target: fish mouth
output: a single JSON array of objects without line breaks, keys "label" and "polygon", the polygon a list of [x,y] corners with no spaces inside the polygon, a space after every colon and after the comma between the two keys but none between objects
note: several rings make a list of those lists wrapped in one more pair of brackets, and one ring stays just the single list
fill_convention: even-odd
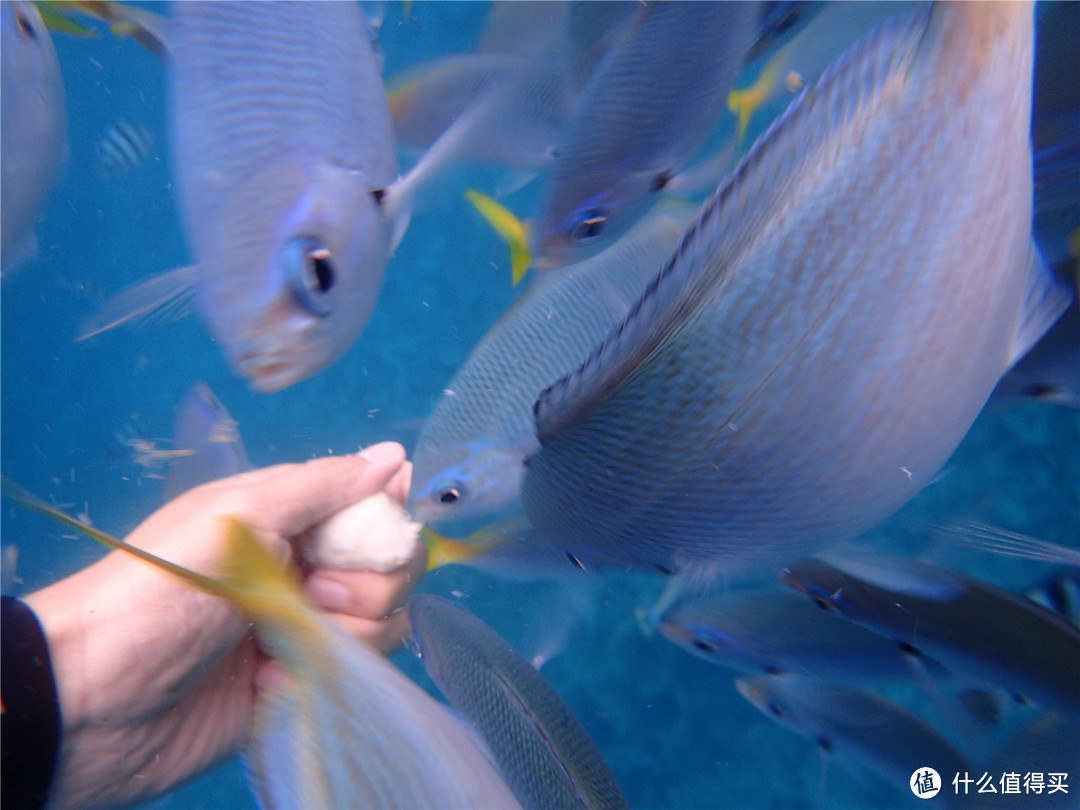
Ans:
[{"label": "fish mouth", "polygon": [[236,366],[240,374],[248,379],[252,388],[262,393],[273,393],[284,389],[310,376],[311,371],[295,363],[283,358],[256,352],[247,352],[237,357]]}]

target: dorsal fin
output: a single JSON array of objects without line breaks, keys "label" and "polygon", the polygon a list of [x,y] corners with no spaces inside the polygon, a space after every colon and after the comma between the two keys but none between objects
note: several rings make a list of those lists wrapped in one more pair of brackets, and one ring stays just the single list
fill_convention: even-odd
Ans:
[{"label": "dorsal fin", "polygon": [[688,227],[674,254],[661,269],[623,321],[577,370],[563,377],[541,393],[534,406],[538,439],[547,444],[576,424],[648,358],[704,296],[723,282],[734,260],[754,241],[767,217],[775,211],[804,174],[806,165],[831,148],[836,130],[846,124],[855,125],[870,118],[904,89],[904,80],[930,16],[928,8],[888,20],[854,46],[797,99],[758,141],[703,207],[695,221]]}]

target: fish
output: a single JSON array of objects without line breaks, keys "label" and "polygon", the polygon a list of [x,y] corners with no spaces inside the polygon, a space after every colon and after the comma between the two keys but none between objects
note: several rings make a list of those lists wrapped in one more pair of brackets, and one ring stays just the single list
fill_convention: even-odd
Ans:
[{"label": "fish", "polygon": [[165,500],[170,500],[199,485],[240,473],[252,469],[236,422],[207,384],[198,382],[188,393],[179,405],[174,419],[173,444],[176,449],[193,452],[170,459],[165,484]]},{"label": "fish", "polygon": [[884,557],[840,560],[832,556],[807,558],[785,566],[780,577],[784,584],[847,619],[914,648],[932,658],[955,675],[1002,687],[1043,705],[1080,717],[1080,630],[1067,619],[1028,598],[947,569],[916,561]]},{"label": "fish", "polygon": [[483,621],[436,594],[411,594],[406,604],[417,652],[427,671],[454,708],[470,720],[484,737],[501,771],[524,808],[628,808],[626,800],[598,748],[562,698],[532,666]]},{"label": "fish", "polygon": [[773,674],[790,672],[836,682],[866,682],[904,679],[920,674],[925,662],[916,661],[917,652],[905,650],[891,640],[808,604],[803,597],[777,588],[729,589],[710,588],[701,593],[692,588],[674,598],[662,599],[649,616],[661,635],[689,652],[708,661],[744,671]]},{"label": "fish", "polygon": [[64,87],[57,55],[50,35],[38,11],[32,3],[6,2],[0,5],[0,145],[0,273],[7,273],[37,254],[33,228],[37,215],[61,175],[68,154]]},{"label": "fish", "polygon": [[497,518],[519,509],[520,484],[525,474],[524,459],[537,449],[533,426],[532,405],[541,390],[580,363],[604,334],[621,320],[677,240],[693,209],[673,203],[659,209],[606,251],[557,273],[536,279],[479,342],[449,384],[422,427],[413,454],[414,469],[408,507],[415,520],[426,523],[473,518]]},{"label": "fish", "polygon": [[177,190],[183,219],[199,271],[196,302],[214,333],[224,345],[234,367],[259,391],[274,392],[310,376],[336,361],[355,341],[373,310],[391,248],[392,226],[381,209],[381,194],[398,176],[392,125],[375,55],[361,11],[355,4],[259,3],[179,3],[171,19],[170,121]]},{"label": "fish", "polygon": [[962,773],[970,769],[964,755],[937,731],[904,707],[871,691],[793,674],[776,676],[741,676],[735,683],[740,694],[763,713],[796,733],[814,740],[824,752],[860,763],[893,785],[910,784],[915,770],[929,767],[946,777],[950,774]]},{"label": "fish", "polygon": [[541,392],[534,405],[537,451],[527,457],[520,501],[536,529],[590,567],[629,566],[671,572],[694,569],[707,576],[775,566],[854,537],[891,515],[933,480],[975,419],[1003,372],[1041,336],[1068,305],[1070,294],[1043,265],[1031,237],[1030,84],[1033,36],[1030,5],[943,3],[892,18],[851,48],[763,134],[700,212],[623,322],[607,335],[582,365]]},{"label": "fish", "polygon": [[207,576],[178,566],[78,521],[5,479],[4,495],[115,550],[135,556],[201,590],[227,600],[253,621],[261,646],[284,665],[290,676],[289,683],[258,694],[252,734],[244,755],[251,785],[261,806],[269,809],[382,807],[393,808],[430,807],[487,808],[520,806],[485,749],[469,728],[374,649],[351,638],[306,600],[295,569],[283,568],[262,545],[248,526],[236,517],[223,518],[225,543],[219,575]]},{"label": "fish", "polygon": [[98,169],[107,177],[126,174],[135,170],[150,157],[154,143],[152,135],[144,125],[127,119],[121,119],[107,128],[95,146]]},{"label": "fish", "polygon": [[653,3],[647,3],[620,29],[619,38],[595,68],[582,93],[575,112],[560,135],[531,236],[530,247],[535,267],[549,269],[581,260],[613,242],[652,205],[671,178],[688,165],[705,144],[722,113],[728,91],[734,83],[744,55],[756,35],[757,7],[755,3]]},{"label": "fish", "polygon": [[[171,154],[181,215],[195,263],[121,293],[132,313],[193,290],[196,305],[236,371],[258,391],[271,394],[312,376],[336,361],[358,339],[374,307],[388,258],[407,221],[407,209],[399,203],[392,214],[384,197],[398,175],[392,122],[365,20],[357,3],[238,3],[176,3],[165,34],[170,68],[169,107]],[[108,305],[103,316],[84,327],[84,338],[125,320]]]}]

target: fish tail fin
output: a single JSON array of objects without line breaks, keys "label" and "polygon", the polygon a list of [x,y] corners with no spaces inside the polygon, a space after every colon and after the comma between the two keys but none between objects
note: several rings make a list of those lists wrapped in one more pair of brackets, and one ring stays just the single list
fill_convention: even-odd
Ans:
[{"label": "fish tail fin", "polygon": [[741,149],[751,119],[771,96],[777,83],[781,63],[774,59],[764,66],[755,82],[748,87],[730,90],[727,100],[728,109],[737,116],[737,150]]},{"label": "fish tail fin", "polygon": [[108,23],[112,34],[117,37],[128,36],[165,62],[169,57],[168,38],[168,18],[163,15],[125,3],[113,2],[109,0],[70,0],[63,5],[73,8],[87,15]]},{"label": "fish tail fin", "polygon": [[3,496],[60,524],[90,537],[110,549],[123,551],[182,579],[197,588],[228,599],[223,583],[170,562],[142,549],[133,546],[95,527],[85,524],[41,499],[5,476],[0,476],[0,486]]},{"label": "fish tail fin", "polygon": [[324,628],[315,609],[306,603],[299,582],[293,573],[274,558],[243,520],[234,516],[225,517],[224,550],[220,576],[207,576],[171,562],[127,543],[105,532],[81,522],[42,500],[5,476],[0,476],[0,484],[4,496],[65,526],[88,536],[111,549],[122,551],[181,579],[193,587],[225,599],[254,621],[271,643],[273,650],[293,671],[304,665],[304,650],[310,651],[312,640],[321,637]]},{"label": "fish tail fin", "polygon": [[496,537],[488,541],[469,542],[452,539],[436,532],[424,525],[421,529],[420,536],[428,551],[428,572],[447,565],[464,563],[502,544],[505,539]]},{"label": "fish tail fin", "polygon": [[1032,241],[1026,291],[1022,304],[1010,355],[1007,360],[1006,369],[1010,368],[1034,346],[1062,315],[1072,302],[1073,292],[1070,284],[1056,275],[1044,262],[1038,247]]},{"label": "fish tail fin", "polygon": [[465,196],[497,233],[506,241],[510,249],[512,282],[515,287],[520,283],[532,261],[532,257],[528,245],[528,228],[515,214],[492,198],[474,189],[468,189]]},{"label": "fish tail fin", "polygon": [[83,25],[72,18],[67,11],[62,10],[62,4],[57,2],[43,2],[34,3],[46,27],[51,31],[69,35],[89,38],[97,36],[97,32]]}]

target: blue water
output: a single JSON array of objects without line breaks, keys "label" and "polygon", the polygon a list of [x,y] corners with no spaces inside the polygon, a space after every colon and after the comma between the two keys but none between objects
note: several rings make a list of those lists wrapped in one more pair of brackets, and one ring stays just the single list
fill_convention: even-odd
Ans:
[{"label": "blue water", "polygon": [[[263,465],[355,451],[361,446],[392,438],[412,448],[422,421],[456,368],[513,297],[505,248],[485,224],[459,201],[466,181],[491,188],[492,174],[467,169],[451,174],[428,210],[417,216],[389,268],[377,308],[364,335],[344,358],[318,376],[272,396],[255,394],[233,374],[197,316],[113,332],[76,344],[80,324],[112,293],[150,274],[190,262],[170,188],[162,64],[134,43],[104,34],[92,40],[55,36],[67,90],[71,155],[65,175],[44,211],[38,231],[41,255],[0,289],[0,409],[3,471],[43,497],[88,513],[96,525],[122,536],[162,503],[162,482],[135,463],[126,438],[168,439],[175,407],[193,383],[206,381],[238,421],[253,464]],[[832,763],[823,789],[818,748],[772,723],[736,695],[730,675],[641,630],[634,609],[649,606],[664,584],[654,576],[616,574],[605,577],[599,594],[544,672],[592,733],[635,808],[817,807],[909,807],[917,805],[906,785],[888,785]],[[948,466],[949,474],[873,534],[918,543],[924,519],[977,519],[1054,542],[1075,544],[1080,536],[1080,418],[1074,411],[1038,403],[985,412]],[[381,33],[387,76],[426,57],[470,49],[483,24],[487,3],[413,3],[406,21],[404,4],[391,3]],[[547,589],[509,585],[467,570],[443,569],[424,580],[423,589],[462,596],[463,603],[523,648],[532,644],[558,607]],[[84,567],[103,553],[89,541],[73,540],[5,503],[0,521],[4,543],[19,547],[17,593],[26,593]],[[123,116],[146,126],[157,140],[150,160],[129,175],[104,179],[95,167],[94,146],[104,129]],[[236,760],[147,805],[156,808],[255,807]],[[955,563],[1009,587],[1023,587],[1047,569],[1002,558],[955,552]],[[419,666],[404,652],[395,660],[422,680]],[[525,210],[534,191],[525,190],[510,203]]]}]

